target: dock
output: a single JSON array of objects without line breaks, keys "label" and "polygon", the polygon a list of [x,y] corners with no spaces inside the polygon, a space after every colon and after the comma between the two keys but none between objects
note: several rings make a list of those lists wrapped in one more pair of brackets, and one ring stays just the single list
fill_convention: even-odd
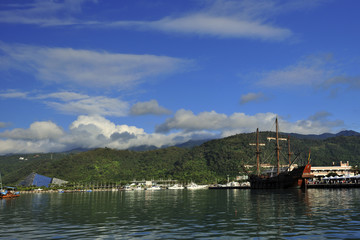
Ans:
[{"label": "dock", "polygon": [[250,186],[209,186],[208,189],[250,189]]},{"label": "dock", "polygon": [[329,183],[327,184],[308,184],[307,187],[309,189],[311,188],[316,189],[333,188],[360,188],[360,183]]}]

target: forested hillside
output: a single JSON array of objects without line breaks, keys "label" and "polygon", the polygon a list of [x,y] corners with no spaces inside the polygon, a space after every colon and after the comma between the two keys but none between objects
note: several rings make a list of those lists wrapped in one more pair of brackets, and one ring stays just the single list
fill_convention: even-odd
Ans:
[{"label": "forested hillside", "polygon": [[[255,164],[255,147],[248,144],[256,142],[255,133],[249,134],[240,134],[225,138],[206,142],[190,149],[175,147],[138,152],[126,150],[117,150],[106,148],[101,148],[79,153],[57,154],[48,154],[28,155],[29,160],[20,162],[17,155],[0,157],[0,165],[4,184],[17,183],[31,172],[35,172],[51,177],[55,177],[70,181],[83,182],[92,182],[96,181],[109,182],[130,181],[134,179],[140,180],[145,179],[176,179],[182,181],[195,181],[199,183],[209,183],[225,181],[228,174],[231,178],[243,173],[243,165]],[[309,149],[311,149],[311,155],[312,165],[316,166],[337,164],[341,161],[349,161],[352,166],[360,165],[360,136],[341,136],[318,140],[291,137],[291,150],[293,157],[298,156],[296,164],[301,164],[307,160]],[[274,159],[274,142],[266,139],[271,133],[263,131],[260,135],[261,142],[266,144],[262,149],[261,162],[271,163]],[[287,157],[287,141],[281,141],[282,156],[285,164]]]}]

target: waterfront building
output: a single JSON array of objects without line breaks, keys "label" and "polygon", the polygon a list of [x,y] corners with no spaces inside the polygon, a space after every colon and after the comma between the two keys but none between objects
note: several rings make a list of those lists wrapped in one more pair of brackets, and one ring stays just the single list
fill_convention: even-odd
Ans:
[{"label": "waterfront building", "polygon": [[332,173],[336,174],[335,173],[339,176],[354,176],[355,174],[355,172],[350,165],[348,160],[345,164],[341,161],[340,161],[340,165],[336,166],[335,166],[333,162],[333,166],[312,166],[311,169],[311,174],[313,174],[315,179],[320,180],[328,175],[328,174]]}]

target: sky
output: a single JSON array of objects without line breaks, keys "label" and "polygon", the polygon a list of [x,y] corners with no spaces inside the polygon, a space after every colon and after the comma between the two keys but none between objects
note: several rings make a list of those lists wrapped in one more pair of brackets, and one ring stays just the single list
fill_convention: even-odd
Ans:
[{"label": "sky", "polygon": [[0,154],[68,151],[72,149],[105,147],[123,149],[143,145],[165,146],[193,140],[219,138],[236,134],[254,132],[258,127],[261,131],[274,130],[274,119],[278,117],[281,132],[308,134],[335,133],[344,130],[360,131],[360,66],[360,0],[296,0],[288,1],[266,0],[253,1],[209,0],[96,0],[21,1],[13,0],[0,0]]}]

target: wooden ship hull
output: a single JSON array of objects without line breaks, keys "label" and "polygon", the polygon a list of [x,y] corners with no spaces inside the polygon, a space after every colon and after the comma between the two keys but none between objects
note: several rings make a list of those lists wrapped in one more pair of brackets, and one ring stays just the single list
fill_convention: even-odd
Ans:
[{"label": "wooden ship hull", "polygon": [[312,166],[308,163],[307,165],[299,167],[287,172],[283,172],[276,176],[271,177],[262,175],[258,176],[259,175],[249,175],[250,187],[252,189],[275,189],[298,188],[303,188],[307,182],[307,178],[311,177],[310,171]]}]

